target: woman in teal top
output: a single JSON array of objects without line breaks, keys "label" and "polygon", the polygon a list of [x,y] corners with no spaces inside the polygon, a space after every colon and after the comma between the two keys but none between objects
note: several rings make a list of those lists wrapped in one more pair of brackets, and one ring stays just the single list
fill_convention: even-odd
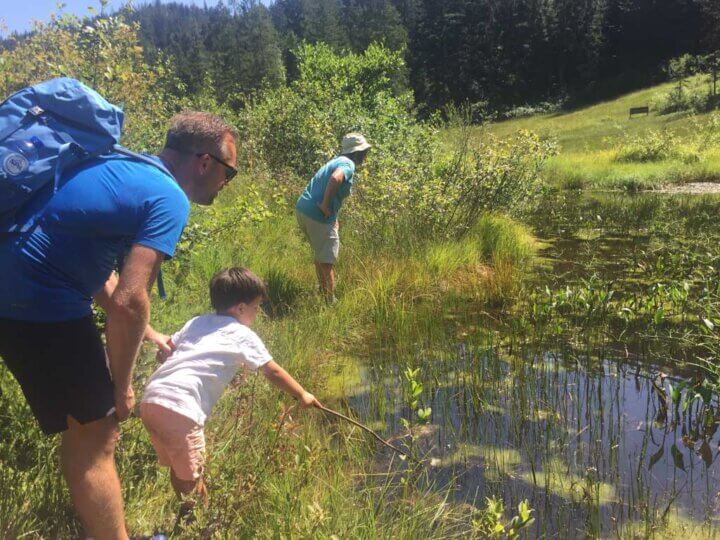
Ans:
[{"label": "woman in teal top", "polygon": [[334,303],[334,265],[338,256],[340,243],[339,239],[337,215],[344,199],[351,193],[355,168],[363,163],[370,146],[360,133],[349,133],[342,139],[342,154],[331,160],[317,171],[298,200],[296,206],[296,216],[300,227],[313,248],[317,275],[321,292],[330,303]]}]

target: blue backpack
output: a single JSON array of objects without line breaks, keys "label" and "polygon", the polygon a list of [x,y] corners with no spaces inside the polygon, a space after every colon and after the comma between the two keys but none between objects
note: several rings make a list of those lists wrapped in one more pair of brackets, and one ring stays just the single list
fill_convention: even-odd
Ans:
[{"label": "blue backpack", "polygon": [[34,216],[23,215],[23,209],[42,191],[48,198],[63,186],[63,172],[100,156],[116,153],[151,164],[173,178],[165,167],[147,157],[130,151],[118,145],[121,134],[124,116],[122,110],[108,102],[96,92],[77,80],[66,78],[57,78],[20,90],[0,105],[0,232],[22,232],[32,227]]},{"label": "blue backpack", "polygon": [[19,91],[0,104],[0,233],[19,233],[31,230],[39,214],[28,210],[29,203],[39,197],[48,199],[62,187],[68,170],[93,159],[112,154],[118,154],[150,164],[173,178],[166,168],[146,156],[132,152],[118,145],[121,134],[124,116],[122,110],[106,101],[102,96],[79,81],[69,78],[56,78]]}]

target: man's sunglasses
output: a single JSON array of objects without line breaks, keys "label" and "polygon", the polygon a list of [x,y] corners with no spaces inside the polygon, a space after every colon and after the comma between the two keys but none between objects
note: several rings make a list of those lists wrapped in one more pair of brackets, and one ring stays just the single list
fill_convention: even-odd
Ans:
[{"label": "man's sunglasses", "polygon": [[207,155],[222,165],[226,168],[225,178],[227,182],[231,181],[238,173],[237,169],[214,155],[210,153],[197,153],[196,156],[201,157]]}]

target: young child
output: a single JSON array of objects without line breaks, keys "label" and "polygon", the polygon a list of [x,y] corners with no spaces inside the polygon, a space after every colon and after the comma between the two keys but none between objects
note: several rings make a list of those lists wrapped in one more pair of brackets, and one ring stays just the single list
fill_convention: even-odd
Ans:
[{"label": "young child", "polygon": [[[219,272],[210,281],[210,297],[215,313],[202,315],[192,319],[178,332],[171,337],[168,343],[173,351],[151,377],[146,387],[140,407],[141,418],[149,434],[162,466],[170,466],[172,487],[180,498],[194,492],[207,502],[207,491],[203,481],[203,469],[205,461],[205,444],[203,426],[213,407],[240,367],[258,370],[274,385],[299,400],[302,407],[319,406],[319,402],[274,361],[261,340],[250,328],[266,295],[265,285],[256,275],[244,268],[233,267]],[[191,504],[183,507],[184,513],[191,509]]]}]

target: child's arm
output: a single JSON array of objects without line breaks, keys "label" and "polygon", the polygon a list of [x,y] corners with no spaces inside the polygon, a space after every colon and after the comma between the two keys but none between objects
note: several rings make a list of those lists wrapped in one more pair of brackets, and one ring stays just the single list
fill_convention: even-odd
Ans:
[{"label": "child's arm", "polygon": [[[157,331],[148,323],[144,333],[143,339],[154,343],[158,348],[157,359],[162,362],[171,354],[174,349],[170,336],[165,335]],[[118,276],[114,271],[108,279],[103,288],[93,297],[96,302],[106,313],[110,307],[112,295],[118,284]]]},{"label": "child's arm", "polygon": [[158,349],[156,355],[156,359],[161,363],[165,361],[175,349],[175,345],[170,336],[163,334],[157,331],[148,324],[144,335],[144,339],[153,343],[157,346]]},{"label": "child's arm", "polygon": [[321,406],[320,402],[310,393],[306,391],[296,380],[274,361],[271,360],[265,364],[261,368],[264,375],[273,385],[287,393],[298,399],[303,407],[317,406]]}]

